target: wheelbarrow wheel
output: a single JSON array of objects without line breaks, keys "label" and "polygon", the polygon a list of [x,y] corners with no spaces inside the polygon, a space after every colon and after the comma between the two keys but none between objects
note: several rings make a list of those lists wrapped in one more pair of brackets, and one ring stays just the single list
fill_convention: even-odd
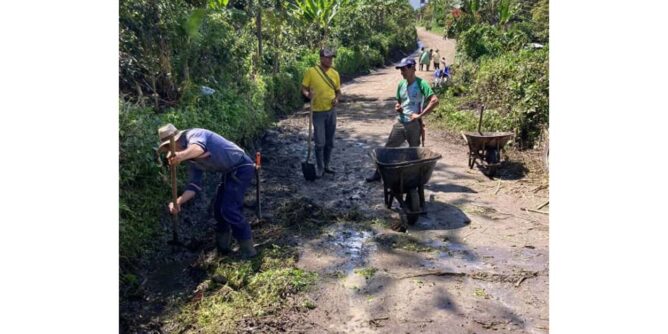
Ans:
[{"label": "wheelbarrow wheel", "polygon": [[407,213],[407,221],[408,225],[414,225],[417,221],[419,217],[420,205],[420,200],[417,187],[416,189],[412,189],[407,193],[406,204],[408,204],[411,213]]},{"label": "wheelbarrow wheel", "polygon": [[468,163],[468,165],[470,169],[472,169],[474,165],[475,159],[469,152]]},{"label": "wheelbarrow wheel", "polygon": [[488,164],[486,170],[485,175],[489,177],[493,177],[496,175],[498,164]]}]

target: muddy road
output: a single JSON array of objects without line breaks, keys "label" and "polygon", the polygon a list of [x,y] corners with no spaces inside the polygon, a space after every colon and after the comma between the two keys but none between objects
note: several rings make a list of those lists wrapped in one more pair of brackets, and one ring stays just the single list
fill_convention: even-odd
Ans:
[{"label": "muddy road", "polygon": [[[345,83],[342,88],[343,98],[338,110],[337,131],[332,163],[337,172],[310,183],[303,179],[300,164],[306,156],[307,108],[279,122],[262,139],[263,168],[261,175],[263,210],[267,222],[253,226],[257,242],[268,244],[281,241],[271,237],[272,224],[287,203],[298,209],[300,200],[308,207],[315,205],[342,216],[358,218],[325,225],[315,233],[295,233],[288,241],[298,249],[297,267],[318,273],[319,281],[305,295],[313,306],[306,310],[289,309],[260,321],[252,320],[240,325],[239,332],[364,333],[547,333],[549,329],[548,298],[548,214],[531,211],[547,201],[548,196],[544,176],[538,177],[519,162],[513,163],[494,180],[467,166],[467,148],[457,136],[428,126],[426,147],[442,155],[425,190],[426,212],[406,233],[393,232],[389,226],[399,219],[396,201],[392,210],[385,207],[382,184],[364,181],[374,168],[369,151],[384,144],[394,121],[394,98],[401,73],[393,67],[387,67]],[[187,220],[186,225],[193,240],[204,240],[204,245],[192,245],[198,252],[169,253],[158,268],[147,271],[144,300],[133,305],[121,305],[122,313],[132,314],[125,325],[129,332],[171,332],[165,320],[171,300],[192,294],[204,274],[194,263],[203,262],[214,253],[210,227],[202,215]],[[419,36],[426,48],[439,48],[450,64],[456,43],[418,29]],[[204,198],[193,211],[205,212],[208,198]],[[431,73],[418,72],[418,76],[431,80]],[[254,191],[249,190],[248,198],[254,200]],[[252,209],[246,215],[252,220]]]},{"label": "muddy road", "polygon": [[[395,86],[401,78],[398,70],[389,66],[343,85],[344,101],[338,110],[337,138],[332,159],[337,172],[311,183],[303,180],[299,166],[306,153],[307,120],[303,113],[282,121],[266,136],[263,151],[266,157],[264,186],[269,209],[280,201],[282,196],[303,196],[333,210],[356,210],[382,223],[363,226],[333,225],[316,239],[301,240],[298,267],[319,273],[323,281],[309,295],[318,307],[296,318],[293,330],[308,332],[357,333],[499,333],[548,333],[548,215],[522,210],[536,208],[547,200],[547,193],[528,174],[492,180],[467,165],[467,148],[460,142],[451,142],[452,134],[434,130],[428,130],[426,146],[442,155],[425,191],[427,213],[404,234],[389,230],[389,224],[399,219],[398,213],[384,207],[382,184],[365,182],[364,178],[373,171],[372,161],[368,154],[371,149],[384,144],[393,123]],[[420,31],[420,37],[426,47],[439,48],[444,55],[454,57],[454,40],[444,41],[440,37]],[[428,78],[427,72],[418,72],[418,76]]]}]

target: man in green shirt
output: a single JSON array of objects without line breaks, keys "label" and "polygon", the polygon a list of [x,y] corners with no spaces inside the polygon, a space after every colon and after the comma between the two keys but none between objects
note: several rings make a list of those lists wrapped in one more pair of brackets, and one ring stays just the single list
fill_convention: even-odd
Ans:
[{"label": "man in green shirt", "polygon": [[[401,74],[404,79],[399,82],[396,95],[397,101],[395,109],[398,114],[397,121],[393,126],[385,147],[398,147],[407,141],[410,147],[416,147],[420,145],[421,125],[421,119],[435,108],[439,103],[438,98],[433,92],[427,81],[416,76],[415,60],[411,58],[404,58],[395,68],[401,70]],[[366,178],[367,183],[380,180],[380,175],[377,169],[373,175]],[[423,105],[428,101],[426,107]]]}]

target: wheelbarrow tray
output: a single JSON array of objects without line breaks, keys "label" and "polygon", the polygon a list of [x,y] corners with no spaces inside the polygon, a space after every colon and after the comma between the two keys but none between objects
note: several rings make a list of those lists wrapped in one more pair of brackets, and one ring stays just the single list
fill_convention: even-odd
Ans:
[{"label": "wheelbarrow tray", "polygon": [[468,161],[469,168],[472,168],[478,159],[480,165],[487,169],[486,175],[493,176],[496,174],[496,169],[501,159],[500,151],[502,151],[505,145],[511,140],[514,135],[512,132],[461,132],[462,136],[467,143],[469,148]]},{"label": "wheelbarrow tray", "polygon": [[431,176],[437,160],[442,159],[441,155],[423,147],[411,147],[407,148],[376,148],[371,153],[372,157],[376,164],[383,180],[384,187],[389,189],[393,194],[402,194],[413,188],[421,187],[428,182]]},{"label": "wheelbarrow tray", "polygon": [[503,148],[507,143],[515,135],[511,132],[483,132],[482,134],[479,132],[462,132],[467,143],[471,151],[476,151],[486,149],[494,149]]}]

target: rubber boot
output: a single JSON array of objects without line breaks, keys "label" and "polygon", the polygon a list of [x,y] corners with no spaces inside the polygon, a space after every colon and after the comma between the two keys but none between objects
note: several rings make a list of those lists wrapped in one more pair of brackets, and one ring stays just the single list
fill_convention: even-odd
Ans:
[{"label": "rubber boot", "polygon": [[372,175],[366,178],[366,182],[372,182],[379,181],[381,178],[381,176],[377,168]]},{"label": "rubber boot", "polygon": [[324,171],[324,155],[323,148],[317,148],[317,146],[315,150],[316,166],[316,177],[320,179],[323,175]]},{"label": "rubber boot", "polygon": [[223,232],[216,231],[216,246],[219,252],[219,253],[224,255],[230,253],[231,251],[231,231],[228,227],[227,231]]},{"label": "rubber boot", "polygon": [[252,238],[247,240],[239,241],[239,246],[240,244],[239,250],[242,258],[246,259],[251,258],[257,255],[257,252],[253,245],[254,245],[253,239]]},{"label": "rubber boot", "polygon": [[324,172],[326,173],[335,174],[335,171],[330,165],[331,156],[333,148],[331,147],[327,147],[327,145],[324,149]]}]

